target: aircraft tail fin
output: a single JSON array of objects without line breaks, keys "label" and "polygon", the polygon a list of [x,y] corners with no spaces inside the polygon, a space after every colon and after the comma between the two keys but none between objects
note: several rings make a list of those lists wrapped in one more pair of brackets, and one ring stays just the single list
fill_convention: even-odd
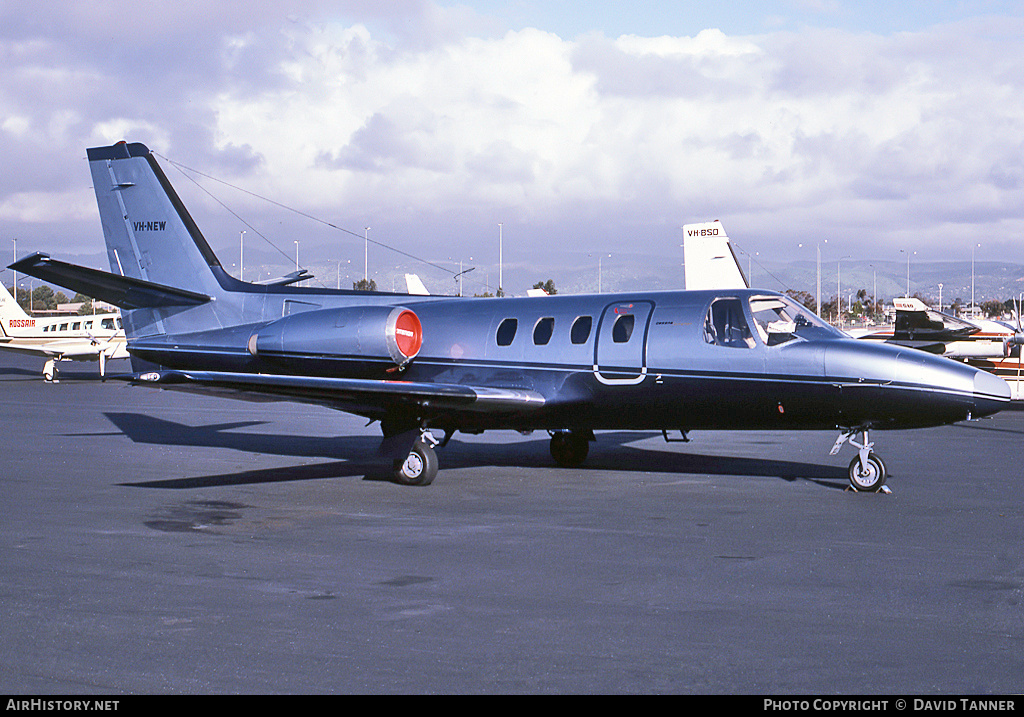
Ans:
[{"label": "aircraft tail fin", "polygon": [[725,290],[749,288],[749,283],[734,252],[724,228],[719,221],[689,224],[683,226],[684,252],[684,275],[686,290],[708,289]]},{"label": "aircraft tail fin", "polygon": [[[23,322],[31,319],[10,294],[4,285],[0,282],[0,335],[5,336],[11,336],[9,329],[16,327],[18,322]],[[12,321],[17,323],[12,324]]]},{"label": "aircraft tail fin", "polygon": [[407,290],[410,295],[429,295],[429,292],[418,275],[406,273],[405,276],[407,286]]},{"label": "aircraft tail fin", "polygon": [[226,287],[242,283],[227,274],[149,149],[144,144],[120,142],[112,146],[92,148],[87,151],[104,234],[111,271],[117,275],[213,297],[221,294]]}]

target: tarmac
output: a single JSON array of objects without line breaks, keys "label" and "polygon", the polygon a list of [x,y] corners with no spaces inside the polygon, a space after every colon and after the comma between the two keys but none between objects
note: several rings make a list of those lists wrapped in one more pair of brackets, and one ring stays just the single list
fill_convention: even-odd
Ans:
[{"label": "tarmac", "polygon": [[[935,429],[871,434],[890,471],[891,495],[847,492],[846,467],[853,449],[829,456],[836,432],[694,432],[691,443],[666,443],[660,434],[600,432],[583,469],[556,468],[544,433],[458,435],[439,453],[441,472],[430,487],[402,487],[385,479],[375,457],[380,428],[354,416],[299,404],[244,402],[130,386],[115,378],[100,381],[92,364],[63,364],[60,384],[43,383],[39,359],[0,353],[2,428],[0,486],[0,694],[319,694],[674,693],[796,695],[819,694],[1006,694],[1024,691],[1024,622],[1021,618],[1024,483],[1020,458],[1024,411]],[[128,371],[128,362],[111,362],[113,373]]]}]

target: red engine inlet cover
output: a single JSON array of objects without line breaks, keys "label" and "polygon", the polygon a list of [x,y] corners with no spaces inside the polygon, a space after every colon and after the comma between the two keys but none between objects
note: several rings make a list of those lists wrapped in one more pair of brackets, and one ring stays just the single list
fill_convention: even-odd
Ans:
[{"label": "red engine inlet cover", "polygon": [[395,320],[395,339],[398,349],[403,356],[410,359],[417,355],[422,345],[422,327],[417,315],[412,310],[404,309]]}]

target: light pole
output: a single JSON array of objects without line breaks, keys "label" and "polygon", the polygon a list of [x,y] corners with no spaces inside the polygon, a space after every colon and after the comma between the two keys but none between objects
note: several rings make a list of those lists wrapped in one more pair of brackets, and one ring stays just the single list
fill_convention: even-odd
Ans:
[{"label": "light pole", "polygon": [[[816,312],[820,317],[821,311],[821,252],[820,250],[822,241],[817,242],[817,271],[816,294]],[[823,242],[827,244],[827,239]]]},{"label": "light pole", "polygon": [[871,310],[872,318],[877,312],[877,270],[873,265],[869,264],[873,271],[873,283],[872,306],[872,312]]},{"label": "light pole", "polygon": [[[340,265],[342,260],[338,260],[337,267],[337,287],[340,291]],[[350,264],[352,260],[348,260],[347,263]]]},{"label": "light pole", "polygon": [[[901,249],[900,252],[907,254],[907,287],[905,295],[906,298],[909,298],[910,294],[910,263],[911,253],[909,250],[905,250]],[[912,254],[916,255],[917,251]]]},{"label": "light pole", "polygon": [[841,260],[848,258],[852,258],[848,255],[846,255],[837,260],[837,321],[841,329],[842,323],[841,300]]},{"label": "light pole", "polygon": [[299,269],[299,241],[294,239],[295,248],[296,252],[295,257],[295,268],[297,272]]},{"label": "light pole", "polygon": [[938,310],[941,314],[942,310],[942,299],[943,283],[939,283],[938,285],[939,289],[939,301]]},{"label": "light pole", "polygon": [[243,229],[240,234],[240,272],[239,279],[244,281],[244,234],[247,232]]},{"label": "light pole", "polygon": [[503,227],[503,223],[498,223],[499,231],[499,282],[497,294],[500,297],[504,295],[503,290],[503,233],[502,235]]},{"label": "light pole", "polygon": [[364,232],[364,284],[366,284],[368,277],[368,232],[371,227],[365,227]]},{"label": "light pole", "polygon": [[[816,292],[815,296],[816,302],[816,314],[820,317],[821,311],[821,254],[820,247],[821,241],[819,240],[816,245]],[[802,248],[804,244],[797,245]],[[827,239],[823,241],[827,244]],[[748,266],[748,275],[749,273],[749,264]]]},{"label": "light pole", "polygon": [[976,312],[975,311],[975,249],[982,245],[977,244],[972,247],[972,263],[971,306],[971,317],[974,318]]},{"label": "light pole", "polygon": [[[14,296],[15,305],[17,305],[17,274],[14,270],[14,282],[12,292]],[[13,255],[15,264],[17,261],[16,238],[12,240],[14,244],[14,251]]]}]

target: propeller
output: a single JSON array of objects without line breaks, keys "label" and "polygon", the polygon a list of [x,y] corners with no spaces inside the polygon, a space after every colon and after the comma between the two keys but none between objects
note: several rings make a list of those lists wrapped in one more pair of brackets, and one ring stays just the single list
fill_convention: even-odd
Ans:
[{"label": "propeller", "polygon": [[1024,293],[1022,293],[1015,302],[1017,325],[1015,333],[1004,340],[1004,358],[1010,358],[1016,346],[1018,365],[1016,387],[1011,386],[1013,398],[1020,399],[1024,398],[1024,394],[1021,390],[1022,368],[1022,358],[1024,358],[1024,326],[1022,326],[1021,308],[1024,303]]},{"label": "propeller", "polygon": [[[1008,358],[1011,355],[1013,347],[1024,345],[1024,326],[1022,328],[1021,305],[1024,300],[1024,294],[1015,301],[1016,309],[1017,326],[1016,331],[1013,335],[1004,340],[1004,356]],[[1020,365],[1020,355],[1018,355],[1018,362]]]},{"label": "propeller", "polygon": [[1018,347],[1018,371],[1016,393],[1019,400],[1021,397],[1021,389],[1020,389],[1022,361],[1022,355],[1024,355],[1024,328],[1022,328],[1021,306],[1024,301],[1024,293],[1017,300],[1017,331],[1010,341]]}]

